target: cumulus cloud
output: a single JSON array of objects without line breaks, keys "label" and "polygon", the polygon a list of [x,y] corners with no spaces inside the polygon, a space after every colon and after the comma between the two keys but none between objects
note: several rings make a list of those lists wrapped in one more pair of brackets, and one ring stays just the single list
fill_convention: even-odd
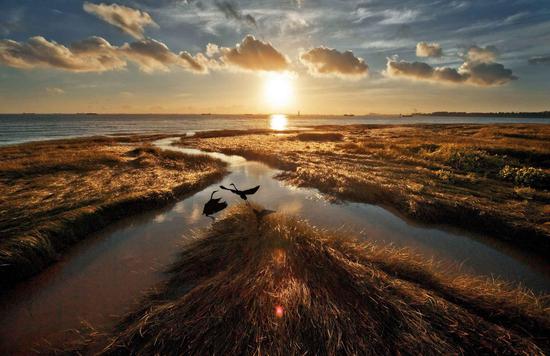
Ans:
[{"label": "cumulus cloud", "polygon": [[220,50],[218,45],[210,43],[208,43],[206,49],[206,54],[208,57],[212,57],[218,54]]},{"label": "cumulus cloud", "polygon": [[363,59],[357,57],[350,51],[340,52],[337,50],[324,47],[316,47],[300,54],[300,61],[308,67],[309,73],[315,76],[335,76],[345,78],[358,78],[366,76],[368,73],[368,66]]},{"label": "cumulus cloud", "polygon": [[406,77],[412,79],[455,84],[466,83],[481,86],[491,86],[502,85],[518,78],[512,74],[511,70],[505,68],[502,64],[496,63],[470,62],[466,62],[457,69],[446,67],[433,67],[426,63],[420,62],[412,62],[400,61],[393,59],[388,59],[386,71],[386,75],[393,77]]},{"label": "cumulus cloud", "polygon": [[488,46],[484,48],[476,46],[471,46],[468,50],[465,57],[468,62],[477,63],[490,63],[495,61],[498,55],[498,52],[495,46]]},{"label": "cumulus cloud", "polygon": [[164,43],[151,39],[145,39],[134,42],[124,44],[120,49],[129,59],[137,63],[143,72],[152,72],[156,70],[165,71],[169,70],[168,66],[177,62],[177,55],[170,50]]},{"label": "cumulus cloud", "polygon": [[83,9],[87,12],[96,16],[106,22],[118,28],[124,32],[137,39],[141,39],[144,38],[144,27],[149,26],[158,26],[148,13],[140,10],[116,4],[96,4],[85,2],[83,5]]},{"label": "cumulus cloud", "polygon": [[75,72],[100,72],[123,68],[127,64],[122,60],[113,52],[114,48],[106,41],[97,37],[75,44],[77,50],[72,50],[54,41],[49,41],[41,36],[36,36],[31,38],[26,42],[19,42],[11,40],[0,40],[0,63],[12,67],[24,69],[39,68],[55,68]]},{"label": "cumulus cloud", "polygon": [[421,62],[413,62],[399,61],[392,59],[388,59],[386,73],[391,76],[406,76],[421,79],[430,79],[433,75],[434,69],[429,64]]},{"label": "cumulus cloud", "polygon": [[[224,65],[244,70],[253,71],[283,71],[289,69],[290,62],[286,56],[273,47],[271,43],[262,41],[257,39],[251,35],[247,35],[242,41],[233,48],[229,48],[225,47],[219,48],[219,59]],[[213,48],[210,44],[210,54]]]},{"label": "cumulus cloud", "polygon": [[210,60],[201,53],[196,54],[198,55],[192,56],[188,51],[183,51],[178,54],[179,60],[179,65],[184,67],[191,71],[199,73],[207,73],[210,65]]},{"label": "cumulus cloud", "polygon": [[[391,77],[404,77],[412,79],[455,84],[463,83],[481,86],[492,86],[503,85],[518,79],[511,70],[506,68],[502,64],[494,62],[499,54],[495,47],[489,46],[486,47],[470,46],[466,53],[461,55],[465,62],[458,69],[447,67],[433,67],[427,63],[400,61],[395,58],[388,58],[385,74]],[[418,56],[419,47],[423,42],[417,44],[417,54]]]},{"label": "cumulus cloud", "polygon": [[465,76],[467,76],[468,83],[476,84],[482,86],[487,86],[502,85],[514,80],[518,79],[510,69],[506,69],[501,63],[490,63],[480,62],[476,63],[466,62],[458,70]]},{"label": "cumulus cloud", "polygon": [[162,42],[152,39],[144,39],[130,43],[125,43],[119,50],[130,60],[138,64],[139,68],[146,73],[150,73],[154,71],[169,71],[171,65],[175,65],[196,73],[208,73],[207,59],[201,54],[193,56],[185,50],[178,54],[174,53]]},{"label": "cumulus cloud", "polygon": [[11,40],[0,40],[0,63],[12,67],[24,69],[41,68],[54,68],[74,72],[101,72],[126,68],[128,62],[135,63],[141,71],[148,73],[156,71],[169,71],[173,65],[195,73],[208,73],[210,69],[214,70],[235,69],[250,71],[284,71],[290,69],[290,62],[286,56],[273,47],[270,43],[255,39],[252,35],[248,35],[238,44],[234,48],[223,47],[213,44],[208,44],[204,53],[198,53],[194,55],[186,51],[174,52],[163,43],[154,39],[147,38],[117,46],[112,45],[103,38],[95,36],[73,43],[67,47],[54,41],[49,41],[40,36],[30,38],[27,42],[19,42]]},{"label": "cumulus cloud", "polygon": [[538,57],[533,57],[528,60],[528,63],[532,65],[550,65],[550,56],[536,56]]},{"label": "cumulus cloud", "polygon": [[74,72],[101,72],[126,68],[128,61],[136,63],[141,70],[148,73],[158,70],[167,71],[172,64],[193,72],[204,73],[208,71],[207,60],[201,53],[194,57],[187,52],[173,53],[164,43],[151,39],[145,39],[130,43],[126,43],[119,47],[111,45],[108,41],[100,37],[95,36],[73,43],[67,47],[39,36],[30,38],[27,42],[22,43],[10,40],[0,40],[0,63],[12,67],[24,69],[41,68],[54,68]]},{"label": "cumulus cloud", "polygon": [[240,9],[234,4],[228,1],[215,1],[215,6],[224,14],[227,19],[231,19],[250,26],[254,27],[258,26],[256,20],[252,15],[242,13]]},{"label": "cumulus cloud", "polygon": [[441,57],[443,52],[441,47],[439,44],[435,43],[419,42],[416,46],[416,55],[419,57]]},{"label": "cumulus cloud", "polygon": [[126,60],[120,56],[118,47],[112,45],[105,39],[97,36],[93,36],[88,38],[71,44],[70,49],[73,55],[83,60],[92,59],[101,65],[97,66],[92,66],[89,71],[104,71],[120,69],[126,67]]}]

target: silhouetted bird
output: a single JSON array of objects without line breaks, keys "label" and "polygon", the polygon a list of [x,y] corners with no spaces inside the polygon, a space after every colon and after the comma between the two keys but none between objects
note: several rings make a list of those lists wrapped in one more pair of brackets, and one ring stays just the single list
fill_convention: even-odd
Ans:
[{"label": "silhouetted bird", "polygon": [[261,186],[257,186],[253,188],[246,190],[242,191],[238,189],[235,185],[236,184],[231,183],[231,185],[235,188],[233,189],[227,188],[223,186],[220,186],[221,189],[227,190],[237,195],[242,199],[246,201],[248,199],[246,195],[252,195],[256,193],[260,187]]},{"label": "silhouetted bird", "polygon": [[224,200],[220,202],[221,198],[215,198],[214,200],[213,196],[217,191],[217,190],[212,192],[210,199],[204,206],[203,211],[203,215],[208,216],[206,217],[211,217],[211,215],[221,211],[225,209],[228,205]]}]

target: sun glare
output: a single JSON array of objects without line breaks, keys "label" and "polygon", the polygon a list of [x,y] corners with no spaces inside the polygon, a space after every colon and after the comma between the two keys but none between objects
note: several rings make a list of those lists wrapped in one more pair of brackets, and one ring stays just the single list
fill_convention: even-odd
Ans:
[{"label": "sun glare", "polygon": [[275,114],[270,116],[270,129],[278,131],[282,131],[286,130],[288,124],[288,120],[286,116],[281,114]]},{"label": "sun glare", "polygon": [[293,98],[293,84],[291,75],[287,73],[271,73],[266,76],[264,87],[264,97],[267,104],[273,109],[280,109],[289,105]]}]

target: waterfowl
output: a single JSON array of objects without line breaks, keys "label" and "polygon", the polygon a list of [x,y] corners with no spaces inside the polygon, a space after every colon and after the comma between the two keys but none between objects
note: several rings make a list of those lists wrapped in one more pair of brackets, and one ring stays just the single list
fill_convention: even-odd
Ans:
[{"label": "waterfowl", "polygon": [[212,192],[210,199],[204,206],[203,211],[203,215],[208,216],[206,217],[211,217],[211,215],[221,211],[225,209],[228,205],[225,201],[221,201],[222,198],[213,198],[214,194],[218,191],[216,190]]},{"label": "waterfowl", "polygon": [[223,187],[225,186],[220,186],[221,189],[227,190],[237,195],[242,199],[246,201],[247,199],[248,201],[248,195],[252,195],[256,193],[260,187],[259,185],[253,188],[246,190],[241,191],[235,186],[236,185],[232,183],[229,185],[233,186],[234,189]]}]

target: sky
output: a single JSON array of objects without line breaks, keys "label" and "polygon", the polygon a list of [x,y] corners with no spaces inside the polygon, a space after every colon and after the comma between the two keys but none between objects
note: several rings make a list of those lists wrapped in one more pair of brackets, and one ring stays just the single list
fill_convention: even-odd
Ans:
[{"label": "sky", "polygon": [[550,1],[544,0],[331,0],[118,0],[114,2],[67,0],[0,0],[0,113],[30,112],[51,113],[93,112],[104,113],[216,113],[239,114],[276,113],[329,114],[390,114],[439,111],[539,111],[550,109]]}]

